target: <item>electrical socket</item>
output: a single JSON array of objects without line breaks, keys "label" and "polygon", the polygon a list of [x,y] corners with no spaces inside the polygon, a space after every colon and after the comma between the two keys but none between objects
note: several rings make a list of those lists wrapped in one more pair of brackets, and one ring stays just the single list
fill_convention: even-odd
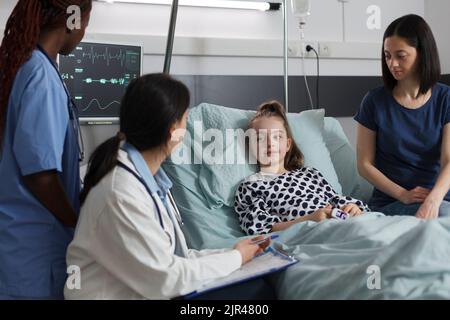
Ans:
[{"label": "electrical socket", "polygon": [[318,48],[318,44],[317,42],[305,41],[303,43],[302,41],[301,49],[299,53],[299,56],[302,57],[307,57],[307,58],[311,57],[315,57],[315,53],[312,51],[308,52],[305,48],[309,45],[314,48],[317,52],[319,52]]},{"label": "electrical socket", "polygon": [[331,48],[330,44],[326,43],[319,43],[319,56],[322,57],[330,57],[331,55]]},{"label": "electrical socket", "polygon": [[288,48],[288,55],[291,57],[295,57],[299,55],[300,50],[300,46],[298,45],[289,45]]}]

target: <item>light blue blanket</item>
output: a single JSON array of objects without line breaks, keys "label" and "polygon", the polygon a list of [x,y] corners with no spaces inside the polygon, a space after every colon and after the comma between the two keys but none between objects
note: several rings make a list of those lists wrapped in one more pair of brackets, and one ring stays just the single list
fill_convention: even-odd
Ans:
[{"label": "light blue blanket", "polygon": [[[285,271],[270,276],[270,281],[275,288],[279,299],[445,299],[450,299],[450,218],[442,218],[431,221],[420,220],[413,217],[390,217],[375,213],[369,213],[346,221],[326,220],[320,223],[310,222],[299,223],[279,233],[280,237],[271,244],[276,248],[280,248],[301,261]],[[228,240],[211,245],[215,247],[230,247],[235,241]]]},{"label": "light blue blanket", "polygon": [[[450,299],[450,218],[443,218],[432,221],[425,221],[410,217],[390,217],[372,213],[346,221],[330,220],[319,223],[308,222],[295,225],[281,233],[279,240],[273,244],[298,258],[300,262],[286,271],[272,277],[279,299]],[[377,276],[379,276],[379,286],[377,286]]]}]

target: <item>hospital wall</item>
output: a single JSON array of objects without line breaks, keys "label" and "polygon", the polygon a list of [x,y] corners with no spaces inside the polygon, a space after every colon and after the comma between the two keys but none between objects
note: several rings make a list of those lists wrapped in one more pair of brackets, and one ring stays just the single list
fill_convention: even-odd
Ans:
[{"label": "hospital wall", "polygon": [[432,29],[439,47],[442,69],[443,73],[450,74],[450,39],[449,35],[450,25],[450,1],[446,0],[425,0],[425,15]]},{"label": "hospital wall", "polygon": [[[313,0],[310,17],[305,28],[305,40],[315,46],[328,45],[331,55],[321,58],[321,75],[329,86],[336,85],[342,89],[342,95],[327,98],[340,101],[338,106],[325,103],[321,105],[329,115],[339,114],[337,108],[346,108],[346,114],[337,117],[343,126],[352,144],[356,141],[355,124],[351,116],[357,109],[365,89],[352,93],[352,83],[362,80],[381,85],[381,70],[379,57],[384,29],[396,17],[409,13],[414,13],[425,16],[435,30],[443,58],[442,64],[446,73],[450,73],[450,48],[445,36],[449,29],[449,23],[445,13],[450,11],[440,9],[449,7],[449,0],[354,0],[344,4],[336,0]],[[220,80],[242,76],[251,76],[254,82],[263,82],[272,76],[282,85],[283,63],[282,57],[283,19],[282,11],[264,12],[223,9],[180,7],[179,12],[171,73],[186,79],[192,76],[213,77]],[[161,71],[163,67],[165,44],[170,14],[170,6],[95,3],[94,9],[86,39],[144,43],[145,52],[143,69],[145,73]],[[303,98],[306,96],[301,76],[305,72],[313,81],[316,74],[316,60],[308,56],[304,71],[301,66],[299,41],[300,35],[295,17],[289,12],[289,45],[290,51],[289,72],[292,77],[291,95],[296,93]],[[117,126],[84,126],[83,130],[89,154],[95,146],[117,131]],[[369,30],[366,23],[370,16],[367,12],[369,5],[377,5],[381,10],[381,24],[379,29]],[[0,7],[0,29],[17,1],[11,0],[2,0]],[[257,104],[252,100],[242,97],[245,102],[230,102],[229,107],[255,108]],[[305,110],[306,99],[297,99],[290,107],[291,111]],[[227,88],[216,88],[218,92],[227,92]],[[328,88],[321,88],[325,95]],[[247,86],[252,87],[253,82],[249,81]],[[214,104],[219,101],[206,101]],[[310,81],[313,89],[314,82]]]}]

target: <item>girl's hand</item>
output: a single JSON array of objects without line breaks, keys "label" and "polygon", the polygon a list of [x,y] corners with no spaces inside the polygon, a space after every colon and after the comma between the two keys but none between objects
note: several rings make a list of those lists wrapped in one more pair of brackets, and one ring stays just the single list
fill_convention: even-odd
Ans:
[{"label": "girl's hand", "polygon": [[270,238],[269,238],[264,242],[259,244],[255,244],[252,242],[264,239],[264,236],[259,236],[254,238],[248,239],[244,239],[238,242],[234,247],[234,249],[238,250],[241,254],[242,258],[242,265],[252,260],[254,256],[258,254],[263,252],[266,247],[270,244]]},{"label": "girl's hand", "polygon": [[308,216],[309,220],[317,222],[319,222],[323,220],[328,219],[331,217],[332,207],[329,203],[327,206],[316,211]]},{"label": "girl's hand", "polygon": [[341,209],[343,211],[350,214],[351,217],[361,215],[362,213],[361,209],[355,204],[351,203],[351,204],[344,205]]},{"label": "girl's hand", "polygon": [[400,196],[400,200],[403,204],[407,204],[420,203],[424,202],[430,192],[431,191],[427,189],[422,187],[416,187],[416,188],[409,190],[404,190]]},{"label": "girl's hand", "polygon": [[416,217],[422,219],[434,219],[438,217],[439,213],[439,211],[440,203],[437,201],[429,199],[426,199],[420,207],[416,214]]}]

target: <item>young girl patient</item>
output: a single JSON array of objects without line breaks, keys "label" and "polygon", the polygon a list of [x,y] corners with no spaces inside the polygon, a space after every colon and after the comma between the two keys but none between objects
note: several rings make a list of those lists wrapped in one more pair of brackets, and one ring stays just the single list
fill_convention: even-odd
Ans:
[{"label": "young girl patient", "polygon": [[303,166],[304,158],[293,138],[283,107],[280,103],[273,101],[260,106],[258,111],[248,126],[256,131],[258,139],[256,150],[253,150],[261,171],[246,178],[239,186],[236,192],[235,203],[235,210],[238,214],[241,227],[248,235],[261,234],[282,230],[296,223],[309,220],[318,222],[331,217],[332,208],[338,208],[346,212],[352,217],[370,209],[362,201],[337,194],[319,171],[314,168]]}]

